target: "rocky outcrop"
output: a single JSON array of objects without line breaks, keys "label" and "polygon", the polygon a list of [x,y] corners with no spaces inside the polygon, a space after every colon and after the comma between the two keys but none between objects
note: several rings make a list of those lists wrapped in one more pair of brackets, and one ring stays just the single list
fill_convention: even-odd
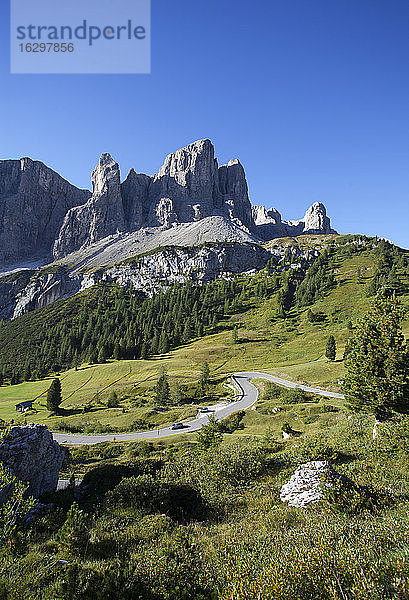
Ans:
[{"label": "rocky outcrop", "polygon": [[174,247],[165,249],[150,256],[141,257],[129,263],[109,268],[103,274],[100,281],[113,282],[144,292],[150,296],[159,290],[174,284],[189,281],[204,283],[210,282],[219,277],[232,278],[235,274],[261,270],[272,257],[271,253],[256,244],[235,244],[230,245],[222,244],[206,245],[194,248],[182,248]]},{"label": "rocky outcrop", "polygon": [[248,194],[248,188],[244,169],[238,159],[233,159],[228,164],[220,167],[218,172],[219,176],[219,187],[223,202],[223,210],[231,220],[233,222],[240,227],[244,227],[248,231],[254,230],[254,222],[252,214],[252,209]]},{"label": "rocky outcrop", "polygon": [[59,472],[65,455],[64,451],[54,439],[45,425],[31,424],[23,427],[11,427],[6,436],[0,440],[0,462],[11,471],[13,475],[23,482],[29,484],[28,493],[38,499],[44,493],[54,491],[57,487]]},{"label": "rocky outcrop", "polygon": [[179,223],[196,221],[213,214],[215,208],[221,208],[221,201],[218,186],[218,166],[214,156],[214,148],[209,140],[200,140],[168,156],[158,174],[154,177],[149,190],[150,212],[150,224],[168,226],[175,222]]},{"label": "rocky outcrop", "polygon": [[307,463],[300,465],[292,476],[287,484],[283,485],[280,491],[280,497],[281,501],[286,502],[290,506],[303,508],[307,506],[318,502],[323,499],[325,487],[333,487],[335,483],[343,482],[346,478],[336,472],[332,467],[328,461],[312,461]]},{"label": "rocky outcrop", "polygon": [[0,278],[0,319],[7,320],[15,318],[33,310],[47,306],[57,300],[75,294],[81,289],[82,277],[69,273],[68,270],[62,267],[41,269],[36,271],[28,270],[20,271],[4,278]]},{"label": "rocky outcrop", "polygon": [[35,257],[50,258],[53,245],[67,213],[71,208],[83,204],[90,197],[90,192],[78,189],[42,163],[26,158],[18,160],[8,160],[0,161],[0,264],[8,264],[26,260]]},{"label": "rocky outcrop", "polygon": [[253,216],[256,228],[255,231],[260,238],[267,241],[277,237],[294,236],[309,234],[333,234],[337,232],[331,228],[330,220],[326,214],[325,206],[321,203],[315,202],[307,211],[303,219],[295,221],[283,221],[279,212],[274,208],[267,210],[262,206],[253,207]]},{"label": "rocky outcrop", "polygon": [[316,202],[308,209],[303,219],[296,221],[292,221],[288,222],[288,227],[294,231],[293,235],[312,234],[324,234],[337,233],[331,227],[330,220],[327,216],[325,207],[321,202]]},{"label": "rocky outcrop", "polygon": [[[70,269],[66,266],[52,266],[34,271],[22,271],[0,279],[0,319],[6,320],[20,316],[34,309],[44,307],[59,299],[71,296],[96,284],[113,283],[131,288],[150,296],[176,283],[184,283],[188,281],[207,283],[219,277],[230,278],[237,274],[255,272],[265,267],[267,263],[272,260],[279,272],[287,250],[285,246],[275,246],[268,250],[255,243],[245,241],[241,242],[206,243],[201,245],[188,247],[172,246],[163,247],[144,255],[136,256],[112,266],[112,259],[107,261],[107,267],[91,262],[84,266],[84,260],[78,268]],[[292,264],[293,268],[310,263],[320,254],[317,250],[304,250],[294,246],[291,251],[295,260]],[[128,247],[132,250],[133,246],[131,242]],[[104,253],[101,249],[98,258]]]},{"label": "rocky outcrop", "polygon": [[149,296],[175,283],[183,283],[189,280],[204,283],[212,281],[218,277],[229,277],[239,273],[261,270],[273,256],[279,262],[281,256],[276,249],[268,251],[257,244],[247,243],[216,243],[194,247],[169,247],[108,268],[70,271],[67,267],[49,267],[35,271],[22,271],[6,278],[0,278],[0,319],[8,320],[19,316],[37,308],[42,308],[59,299],[68,297],[99,283],[116,283],[144,293]]},{"label": "rocky outcrop", "polygon": [[31,278],[35,275],[36,272],[32,270],[24,270],[11,274],[6,277],[0,278],[0,320],[7,320],[13,318],[17,299],[21,294],[25,295],[27,289],[30,283]]},{"label": "rocky outcrop", "polygon": [[269,240],[275,237],[283,237],[287,235],[287,224],[282,222],[281,214],[274,207],[268,210],[263,206],[254,206],[252,209],[252,214],[256,228],[257,233],[260,238],[265,240]]},{"label": "rocky outcrop", "polygon": [[147,224],[149,215],[149,202],[148,193],[150,184],[152,180],[149,176],[136,173],[132,168],[126,179],[121,185],[121,191],[125,220],[127,226],[127,230],[131,232],[142,228]]}]

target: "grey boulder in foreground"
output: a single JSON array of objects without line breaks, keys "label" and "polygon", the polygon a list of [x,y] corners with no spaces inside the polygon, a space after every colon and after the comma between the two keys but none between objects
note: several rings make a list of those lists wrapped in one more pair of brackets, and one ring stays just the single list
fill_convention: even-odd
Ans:
[{"label": "grey boulder in foreground", "polygon": [[[216,420],[221,420],[233,413],[240,410],[246,410],[256,403],[258,396],[258,389],[250,380],[255,379],[265,379],[287,388],[298,388],[308,392],[330,398],[344,399],[343,395],[338,393],[319,389],[315,387],[298,384],[269,374],[254,371],[235,373],[231,378],[237,394],[234,402],[220,404],[210,407]],[[196,432],[209,422],[209,414],[199,414],[198,417],[184,423],[184,429],[173,430],[171,426],[155,430],[131,433],[91,435],[75,434],[54,433],[53,438],[59,443],[78,446],[83,445],[91,445],[103,442],[143,440],[155,440],[184,433]]]},{"label": "grey boulder in foreground", "polygon": [[28,493],[36,498],[47,492],[53,492],[57,486],[59,472],[64,458],[65,452],[53,438],[45,425],[33,424],[21,427],[11,427],[0,443],[0,462],[6,467],[20,480],[29,484]]}]

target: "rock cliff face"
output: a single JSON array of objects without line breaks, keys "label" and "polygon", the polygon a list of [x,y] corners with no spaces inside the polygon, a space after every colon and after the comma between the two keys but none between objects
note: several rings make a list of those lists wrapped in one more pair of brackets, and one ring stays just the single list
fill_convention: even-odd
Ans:
[{"label": "rock cliff face", "polygon": [[330,220],[327,216],[325,207],[321,202],[316,202],[308,209],[303,219],[299,221],[289,221],[288,226],[296,231],[295,235],[300,235],[299,230],[304,234],[320,234],[336,233],[332,228],[331,230]]},{"label": "rock cliff face", "polygon": [[[132,169],[121,184],[119,166],[108,153],[102,155],[92,175],[93,191],[79,190],[43,164],[28,159],[0,161],[0,266],[40,258],[47,262],[65,257],[73,252],[87,248],[112,235],[140,232],[143,239],[146,228],[168,229],[180,225],[196,223],[217,217],[222,218],[237,230],[237,241],[247,235],[254,240],[266,240],[285,235],[299,235],[303,233],[328,233],[332,231],[324,206],[319,203],[313,204],[302,220],[284,222],[277,210],[251,206],[244,169],[237,158],[219,168],[211,141],[204,138],[169,155],[157,174],[152,176],[137,173]],[[219,231],[215,230],[213,239],[219,240]]]},{"label": "rock cliff face", "polygon": [[[27,271],[21,272],[21,280],[17,273],[10,282],[13,285],[1,284],[2,280],[0,278],[0,317],[6,319],[15,318],[37,308],[42,308],[61,298],[70,296],[78,292],[81,287],[81,278],[70,275],[65,268],[61,267],[51,271],[43,270],[31,272],[31,276],[27,280]],[[16,287],[20,289],[16,293]]]},{"label": "rock cliff face", "polygon": [[100,280],[107,282],[115,282],[122,286],[132,287],[133,289],[142,291],[150,295],[175,283],[183,283],[189,280],[202,283],[207,283],[221,276],[228,278],[236,274],[260,270],[266,265],[272,254],[256,244],[216,244],[212,246],[207,246],[192,248],[184,248],[172,247],[156,253],[152,256],[145,256],[129,263],[109,268],[104,272]]},{"label": "rock cliff face", "polygon": [[65,216],[70,209],[86,202],[90,195],[88,191],[80,190],[72,185],[42,163],[26,158],[19,160],[10,160],[0,161],[0,264],[6,264],[37,257],[49,257],[56,237],[62,225]]},{"label": "rock cliff face", "polygon": [[146,175],[136,173],[134,169],[131,169],[126,179],[121,185],[121,193],[123,204],[124,215],[128,230],[131,232],[141,229],[148,221],[149,213],[149,206],[148,193],[152,178]]},{"label": "rock cliff face", "polygon": [[[32,310],[46,306],[59,299],[71,296],[96,284],[113,283],[140,291],[150,296],[176,283],[184,283],[188,281],[207,283],[219,277],[229,278],[239,273],[254,272],[264,268],[270,259],[279,266],[285,255],[286,247],[280,246],[268,250],[255,243],[221,242],[192,247],[170,246],[142,256],[137,256],[114,266],[82,268],[73,270],[63,266],[58,268],[49,267],[35,271],[22,271],[0,280],[0,319],[8,320],[22,315]],[[310,263],[317,257],[319,251],[303,250],[296,247],[292,250],[294,255]]]},{"label": "rock cliff face", "polygon": [[262,239],[267,240],[277,237],[283,237],[287,235],[287,224],[282,222],[281,214],[274,208],[268,210],[263,206],[254,206],[252,209],[252,213],[259,237]]},{"label": "rock cliff face", "polygon": [[248,233],[255,229],[244,170],[238,160],[233,160],[219,168],[214,152],[214,148],[209,140],[200,140],[168,156],[158,174],[150,177],[131,170],[124,182],[120,184],[119,167],[107,153],[103,155],[93,175],[93,195],[85,205],[74,208],[68,212],[54,246],[54,258],[61,258],[117,232],[131,232],[150,227],[169,228],[176,225],[200,221],[212,216],[223,216],[236,226]]},{"label": "rock cliff face", "polygon": [[116,283],[151,295],[175,283],[181,283],[191,280],[204,283],[211,281],[220,276],[227,276],[251,270],[258,270],[264,267],[269,259],[274,255],[257,244],[245,243],[235,243],[227,244],[221,243],[190,248],[176,247],[166,248],[145,256],[138,257],[125,263],[106,268],[72,271],[65,267],[41,269],[37,271],[22,271],[0,280],[0,319],[8,320],[22,315],[32,310],[46,306],[61,298],[73,295],[98,283]]},{"label": "rock cliff face", "polygon": [[153,179],[149,190],[150,216],[150,224],[168,226],[175,222],[189,222],[198,220],[211,215],[220,202],[218,184],[218,167],[214,155],[214,148],[209,140],[201,140],[168,156],[158,174]]},{"label": "rock cliff face", "polygon": [[252,214],[252,208],[249,200],[247,183],[244,169],[238,159],[233,159],[228,164],[220,167],[218,172],[219,176],[219,188],[222,195],[224,211],[235,224],[251,232],[254,228],[254,222]]},{"label": "rock cliff face", "polygon": [[52,435],[44,425],[31,424],[24,427],[12,427],[6,437],[0,439],[0,461],[5,466],[20,480],[29,484],[28,494],[38,498],[44,493],[54,491],[57,486],[59,473],[65,454],[64,450],[53,439]]}]

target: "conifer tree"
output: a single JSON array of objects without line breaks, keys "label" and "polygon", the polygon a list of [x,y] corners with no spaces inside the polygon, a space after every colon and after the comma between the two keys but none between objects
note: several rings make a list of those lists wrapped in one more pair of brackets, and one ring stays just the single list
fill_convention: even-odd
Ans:
[{"label": "conifer tree", "polygon": [[159,339],[157,333],[155,333],[151,343],[151,353],[152,355],[156,355],[158,352]]},{"label": "conifer tree", "polygon": [[69,548],[71,551],[76,550],[84,550],[89,537],[89,527],[87,523],[85,514],[74,501],[67,513],[66,519],[60,530],[58,532],[57,539],[64,548]]},{"label": "conifer tree", "polygon": [[52,382],[50,387],[47,393],[47,407],[50,412],[54,413],[58,413],[60,409],[59,408],[62,401],[61,387],[61,383],[59,379],[55,378]]},{"label": "conifer tree", "polygon": [[115,408],[119,406],[119,399],[116,391],[112,391],[108,399],[108,403],[107,404],[108,408]]},{"label": "conifer tree", "polygon": [[199,379],[196,391],[196,394],[200,397],[204,396],[206,393],[208,388],[210,373],[209,365],[208,364],[206,360],[202,365]]},{"label": "conifer tree", "polygon": [[121,346],[117,343],[116,342],[114,349],[114,351],[113,356],[115,360],[120,360],[121,358]]},{"label": "conifer tree", "polygon": [[176,407],[184,403],[184,394],[180,384],[177,383],[173,391],[173,401]]},{"label": "conifer tree", "polygon": [[164,368],[162,368],[157,382],[155,388],[155,400],[157,405],[168,405],[170,400],[170,391],[167,374]]},{"label": "conifer tree", "polygon": [[24,381],[29,381],[31,378],[31,373],[30,364],[27,362],[25,366],[24,371],[23,377]]},{"label": "conifer tree", "polygon": [[97,350],[92,350],[89,357],[89,364],[98,364],[98,355],[96,351]]},{"label": "conifer tree", "polygon": [[343,388],[347,402],[353,410],[364,412],[373,412],[380,421],[389,417],[393,412],[402,413],[409,413],[409,350],[404,338],[401,327],[404,316],[404,310],[395,298],[380,295],[375,298],[367,315],[356,324],[353,335],[348,341],[345,357],[346,374],[343,383]]},{"label": "conifer tree", "polygon": [[277,317],[280,318],[285,318],[286,314],[286,307],[284,295],[282,291],[283,290],[279,290],[277,298]]},{"label": "conifer tree", "polygon": [[197,435],[197,441],[198,447],[202,450],[208,450],[213,447],[216,447],[220,445],[223,439],[223,434],[221,431],[220,426],[213,415],[209,415],[208,424],[202,426],[200,430]]},{"label": "conifer tree", "polygon": [[106,362],[106,358],[104,350],[104,348],[101,348],[98,354],[98,357],[97,362],[101,364],[105,363]]},{"label": "conifer tree", "polygon": [[170,347],[169,343],[169,339],[167,334],[166,331],[162,331],[159,341],[159,345],[158,350],[159,348],[159,353],[163,354],[168,352]]},{"label": "conifer tree", "polygon": [[141,359],[145,360],[147,359],[149,355],[147,343],[145,341],[142,345],[141,352]]}]

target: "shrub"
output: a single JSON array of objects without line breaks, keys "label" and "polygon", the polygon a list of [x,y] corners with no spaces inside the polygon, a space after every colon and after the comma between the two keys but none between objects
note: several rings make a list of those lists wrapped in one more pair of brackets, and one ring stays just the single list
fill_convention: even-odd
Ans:
[{"label": "shrub", "polygon": [[141,476],[124,479],[108,494],[106,500],[108,506],[120,506],[131,507],[145,513],[163,513],[178,521],[188,521],[194,518],[203,517],[204,509],[204,503],[200,494],[195,488],[188,484],[168,483],[159,481],[146,474]]},{"label": "shrub", "polygon": [[287,403],[295,404],[307,402],[309,401],[310,397],[306,392],[299,388],[292,388],[285,391],[282,395],[283,399],[285,399]]},{"label": "shrub", "polygon": [[331,486],[326,486],[324,480],[323,485],[323,494],[324,508],[330,512],[339,512],[354,515],[360,514],[364,511],[368,511],[372,512],[378,502],[375,493],[367,487],[362,487],[355,484],[351,481],[341,477],[339,480],[331,481]]},{"label": "shrub", "polygon": [[298,464],[318,460],[327,460],[331,462],[335,462],[341,460],[343,456],[342,453],[329,444],[326,438],[321,436],[319,437],[312,436],[310,437],[305,437],[302,441],[298,441],[287,449],[285,453],[292,463]]},{"label": "shrub", "polygon": [[61,431],[69,433],[82,433],[84,429],[83,425],[79,424],[72,424],[68,422],[62,420],[55,423],[53,428],[57,431]]},{"label": "shrub", "polygon": [[245,410],[240,410],[230,415],[224,419],[219,423],[220,430],[224,433],[232,433],[236,430],[240,428],[241,429],[243,428],[242,421],[245,415]]},{"label": "shrub", "polygon": [[223,439],[223,435],[219,424],[213,414],[208,417],[208,423],[202,426],[197,435],[197,444],[199,449],[206,451],[213,447],[218,446],[222,443]]},{"label": "shrub", "polygon": [[263,400],[279,400],[283,403],[294,404],[319,401],[319,398],[302,390],[300,387],[292,388],[283,388],[271,382],[267,382]]},{"label": "shrub", "polygon": [[283,390],[283,388],[281,388],[277,385],[271,382],[267,382],[265,385],[265,390],[264,399],[268,400],[271,399],[276,399],[280,398]]},{"label": "shrub", "polygon": [[84,476],[82,484],[83,489],[87,489],[87,494],[82,502],[92,504],[101,501],[107,492],[117,486],[122,479],[145,474],[153,474],[163,465],[160,461],[152,459],[138,459],[125,464],[103,464],[87,472]]},{"label": "shrub", "polygon": [[79,509],[78,505],[74,502],[71,506],[67,514],[65,522],[57,534],[56,538],[62,548],[72,551],[77,550],[85,550],[85,547],[89,539],[89,531],[86,517],[84,512]]},{"label": "shrub", "polygon": [[[17,480],[17,478],[0,463],[0,557],[7,546],[12,544],[17,528],[19,520],[26,516],[35,505],[35,501],[30,497],[26,498],[26,493],[28,486]],[[2,436],[0,434],[0,442]]]},{"label": "shrub", "polygon": [[112,391],[108,399],[107,406],[109,408],[117,408],[119,405],[119,399],[117,394],[116,391]]}]

